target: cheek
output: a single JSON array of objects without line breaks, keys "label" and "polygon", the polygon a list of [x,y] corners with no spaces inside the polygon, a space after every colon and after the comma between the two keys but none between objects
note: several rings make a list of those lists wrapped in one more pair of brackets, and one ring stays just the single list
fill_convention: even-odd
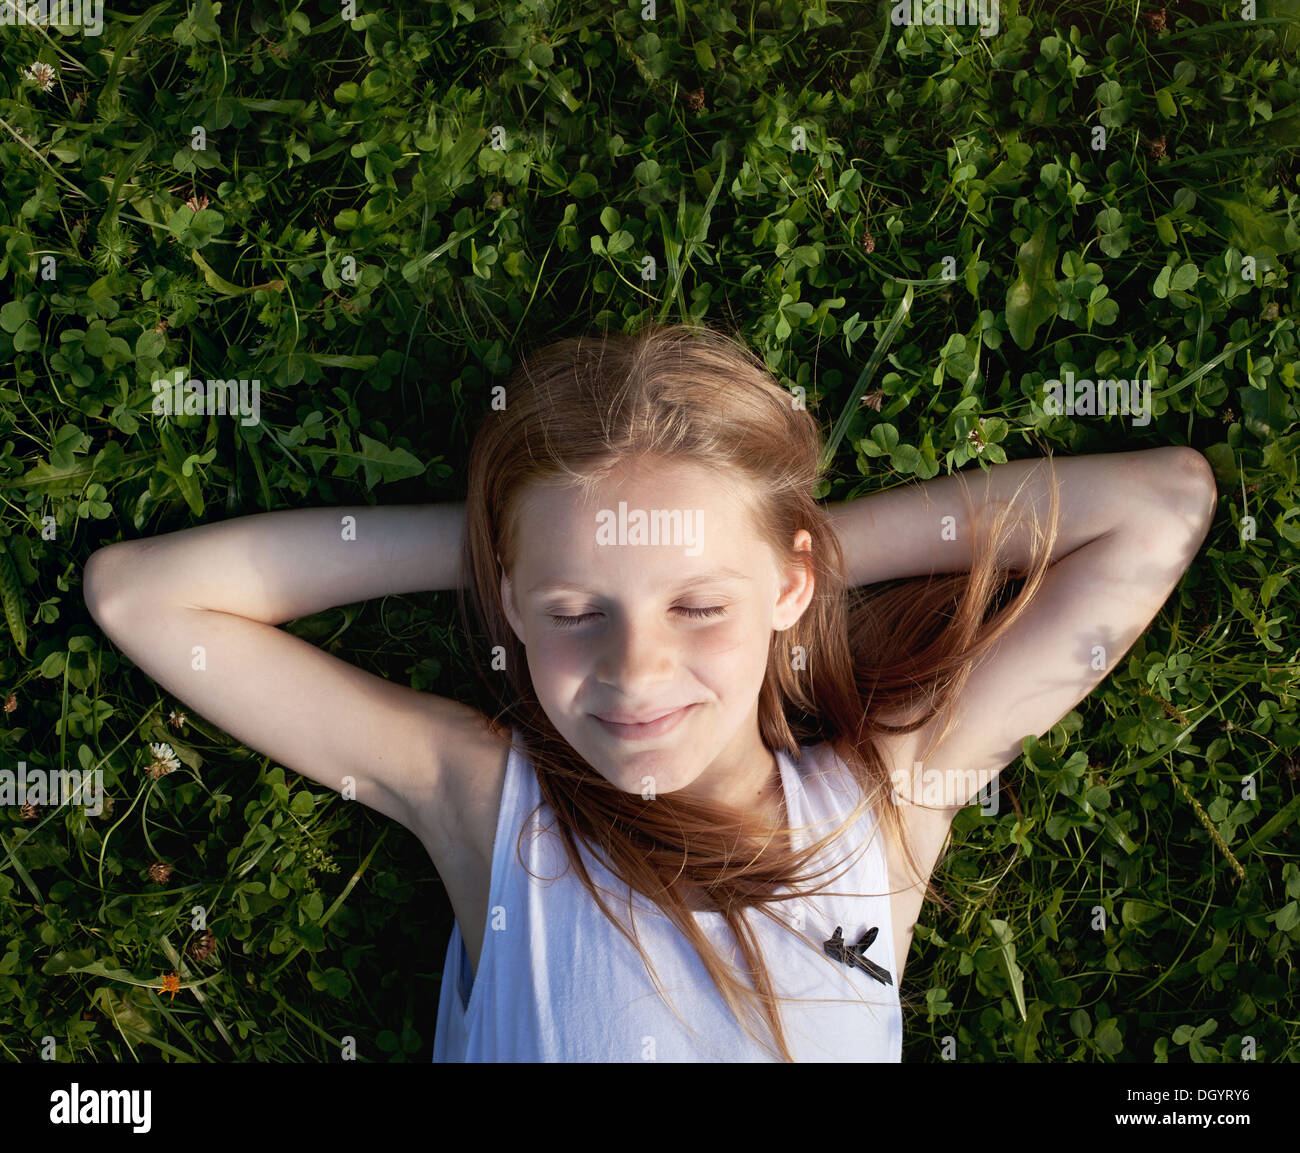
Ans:
[{"label": "cheek", "polygon": [[700,631],[692,639],[693,652],[706,654],[722,659],[751,659],[755,651],[766,651],[766,641],[762,637],[762,628],[756,621],[746,618],[737,618]]},{"label": "cheek", "polygon": [[685,659],[699,667],[706,666],[727,676],[728,680],[748,682],[757,668],[760,682],[765,669],[770,641],[771,629],[751,614],[726,621],[699,631],[691,637]]},{"label": "cheek", "polygon": [[580,680],[585,675],[585,669],[591,658],[580,644],[554,634],[544,634],[527,647],[528,665],[535,687],[548,686],[552,692],[559,692],[567,682]]},{"label": "cheek", "polygon": [[694,638],[689,655],[685,658],[696,678],[707,685],[725,705],[726,714],[748,708],[751,698],[757,695],[766,676],[769,648],[769,639],[760,622],[736,622],[702,631]]}]

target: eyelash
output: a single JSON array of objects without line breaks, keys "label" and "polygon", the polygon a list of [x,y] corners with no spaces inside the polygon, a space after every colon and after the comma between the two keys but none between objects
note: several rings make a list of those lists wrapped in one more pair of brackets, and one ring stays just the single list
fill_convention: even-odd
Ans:
[{"label": "eyelash", "polygon": [[[562,616],[550,615],[550,618],[558,628],[572,628],[598,614],[592,613],[587,613],[574,616]],[[715,617],[726,612],[725,605],[707,608],[698,609],[692,608],[683,608],[679,610],[694,618],[702,618]]]}]

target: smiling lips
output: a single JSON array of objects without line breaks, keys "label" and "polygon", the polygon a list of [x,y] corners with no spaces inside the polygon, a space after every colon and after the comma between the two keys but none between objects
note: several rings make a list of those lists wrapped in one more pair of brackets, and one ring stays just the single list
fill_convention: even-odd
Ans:
[{"label": "smiling lips", "polygon": [[[657,714],[648,714],[651,719],[643,721],[613,720],[596,714],[591,714],[610,734],[626,739],[637,739],[655,737],[668,732],[695,705],[691,704]],[[612,714],[616,717],[625,717],[629,714]]]}]

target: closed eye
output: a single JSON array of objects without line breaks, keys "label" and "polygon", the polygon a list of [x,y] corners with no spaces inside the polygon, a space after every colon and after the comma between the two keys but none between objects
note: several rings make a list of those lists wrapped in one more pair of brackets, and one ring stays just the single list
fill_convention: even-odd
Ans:
[{"label": "closed eye", "polygon": [[[601,614],[595,613],[589,613],[573,616],[564,616],[550,615],[550,618],[558,628],[572,628]],[[693,618],[701,618],[714,617],[726,613],[725,605],[705,608],[679,608],[675,610],[684,613]]]}]

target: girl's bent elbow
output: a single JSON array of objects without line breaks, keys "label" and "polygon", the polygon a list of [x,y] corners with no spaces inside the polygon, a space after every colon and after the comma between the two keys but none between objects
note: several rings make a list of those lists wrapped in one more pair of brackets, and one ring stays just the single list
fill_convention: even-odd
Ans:
[{"label": "girl's bent elbow", "polygon": [[1193,447],[1180,448],[1180,468],[1186,477],[1188,486],[1203,516],[1203,528],[1207,533],[1217,510],[1218,496],[1217,480],[1212,466],[1206,456]]},{"label": "girl's bent elbow", "polygon": [[1212,467],[1206,457],[1196,449],[1184,446],[1164,446],[1154,451],[1158,457],[1150,462],[1152,466],[1144,471],[1140,483],[1144,485],[1157,507],[1175,516],[1179,524],[1200,540],[1207,534],[1215,516],[1218,500],[1217,481]]},{"label": "girl's bent elbow", "polygon": [[82,591],[83,599],[92,618],[102,626],[125,589],[126,581],[123,574],[124,555],[129,549],[129,542],[118,542],[101,548],[91,554],[83,569]]}]

